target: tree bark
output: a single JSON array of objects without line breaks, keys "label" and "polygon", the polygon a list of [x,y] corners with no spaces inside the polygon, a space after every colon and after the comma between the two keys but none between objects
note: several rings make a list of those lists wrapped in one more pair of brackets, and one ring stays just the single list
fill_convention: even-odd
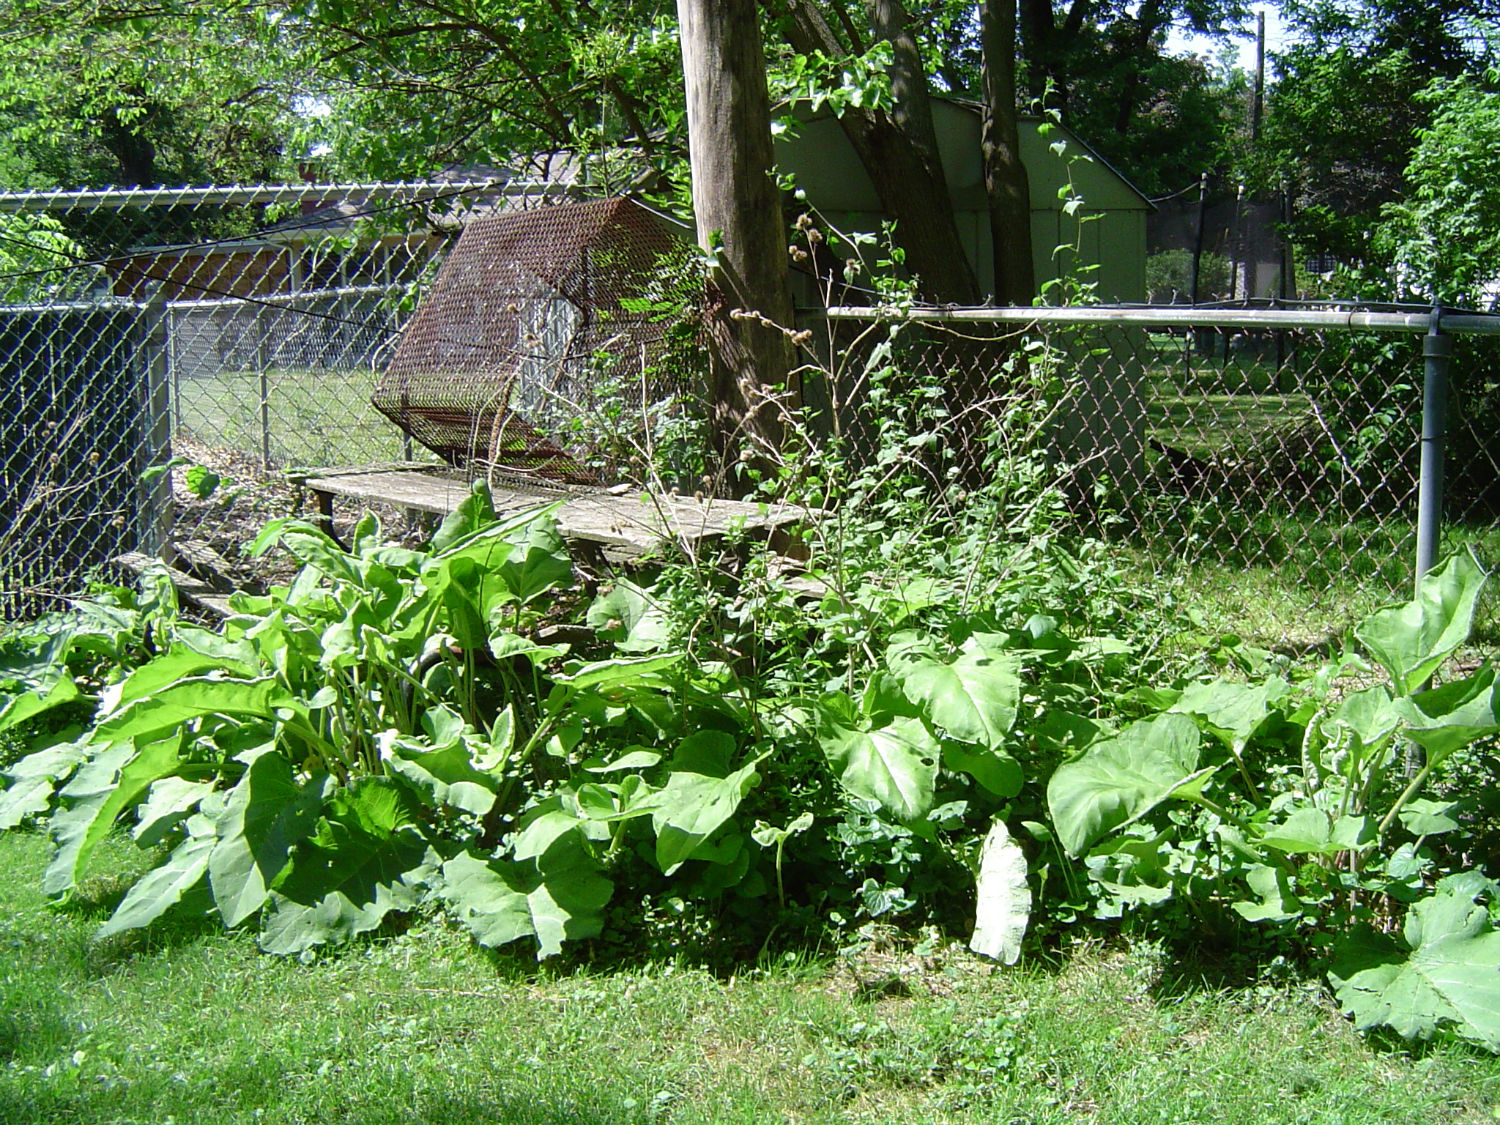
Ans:
[{"label": "tree bark", "polygon": [[981,144],[989,209],[997,302],[1012,305],[1030,305],[1036,293],[1031,235],[1029,179],[1020,155],[1016,81],[1016,44],[1017,0],[983,0],[981,11],[982,82],[984,103]]},{"label": "tree bark", "polygon": [[712,365],[710,404],[713,441],[726,470],[746,464],[769,472],[780,454],[792,387],[777,395],[791,373],[793,316],[788,277],[788,243],[783,227],[779,192],[771,176],[773,161],[768,92],[756,0],[678,0],[686,94],[693,201],[699,244],[717,256],[707,328]]},{"label": "tree bark", "polygon": [[[878,36],[890,40],[897,56],[892,85],[904,92],[893,97],[898,107],[891,114],[847,106],[839,122],[874,185],[886,215],[896,222],[896,244],[904,251],[906,268],[916,276],[920,295],[932,301],[969,305],[980,301],[979,286],[962,244],[936,146],[920,57],[909,31],[909,17],[897,0],[877,0],[870,9]],[[785,28],[789,44],[802,55],[820,51],[830,57],[840,57],[846,49],[811,0],[789,0]]]}]

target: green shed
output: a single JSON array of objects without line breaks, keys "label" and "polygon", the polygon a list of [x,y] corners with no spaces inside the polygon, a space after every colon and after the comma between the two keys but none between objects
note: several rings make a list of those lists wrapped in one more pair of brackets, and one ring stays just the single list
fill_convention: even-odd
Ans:
[{"label": "green shed", "polygon": [[[1155,209],[1150,200],[1071,131],[1055,124],[1044,138],[1042,117],[1023,117],[1020,123],[1021,156],[1029,177],[1033,255],[1038,286],[1057,276],[1067,256],[1054,253],[1057,248],[1081,241],[1079,266],[1097,265],[1098,296],[1102,302],[1145,302],[1146,217]],[[798,128],[781,135],[775,148],[779,172],[792,173],[796,185],[829,223],[846,232],[877,232],[884,217],[876,191],[832,111],[805,112]],[[994,291],[994,269],[980,147],[981,107],[976,103],[946,98],[933,100],[933,114],[943,166],[963,240],[982,291]],[[1071,180],[1072,192],[1083,199],[1081,214],[1096,217],[1082,223],[1062,210]]]}]

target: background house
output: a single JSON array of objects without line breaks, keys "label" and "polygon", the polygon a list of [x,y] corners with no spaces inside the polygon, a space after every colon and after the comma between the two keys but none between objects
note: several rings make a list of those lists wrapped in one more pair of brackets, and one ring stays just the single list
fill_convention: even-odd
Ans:
[{"label": "background house", "polygon": [[[1053,125],[1050,136],[1042,136],[1043,118],[1027,117],[1020,122],[1021,156],[1029,177],[1033,260],[1039,288],[1066,266],[1054,249],[1081,240],[1078,266],[1097,265],[1098,296],[1103,303],[1145,301],[1146,226],[1154,206],[1138,189],[1068,129]],[[877,233],[884,217],[876,190],[831,110],[805,114],[797,131],[777,138],[776,157],[779,172],[791,173],[809,201],[834,227],[849,232]],[[942,162],[962,238],[982,291],[994,291],[994,267],[980,144],[981,116],[978,104],[939,98],[932,107]],[[1062,210],[1069,183],[1090,219],[1082,223]],[[1051,147],[1061,141],[1066,147],[1060,155]]]}]

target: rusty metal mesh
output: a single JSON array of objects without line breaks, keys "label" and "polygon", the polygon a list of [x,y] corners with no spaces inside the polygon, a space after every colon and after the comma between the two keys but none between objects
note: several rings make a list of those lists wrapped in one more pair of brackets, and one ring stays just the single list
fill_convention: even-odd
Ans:
[{"label": "rusty metal mesh", "polygon": [[406,433],[453,465],[474,466],[565,483],[588,484],[622,473],[621,462],[655,405],[687,388],[672,360],[671,334],[679,320],[679,300],[692,284],[685,241],[663,219],[628,199],[609,199],[478,220],[468,224],[421,303],[377,385],[372,402]]}]

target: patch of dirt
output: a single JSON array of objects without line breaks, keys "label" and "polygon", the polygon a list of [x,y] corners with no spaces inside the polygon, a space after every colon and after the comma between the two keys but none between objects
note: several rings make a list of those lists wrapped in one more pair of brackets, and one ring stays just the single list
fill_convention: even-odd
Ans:
[{"label": "patch of dirt", "polygon": [[[274,469],[268,472],[256,458],[236,450],[213,447],[179,435],[174,444],[176,454],[187,462],[172,469],[170,541],[179,557],[175,561],[204,580],[226,589],[262,591],[269,586],[289,582],[298,566],[284,551],[274,551],[259,559],[251,559],[243,552],[271,519],[283,518],[314,519],[318,513],[312,492]],[[415,547],[431,535],[429,523],[398,509],[376,508],[387,540]],[[348,509],[335,514],[335,532],[346,542],[360,514]],[[221,556],[209,575],[191,561],[202,546]]]}]

